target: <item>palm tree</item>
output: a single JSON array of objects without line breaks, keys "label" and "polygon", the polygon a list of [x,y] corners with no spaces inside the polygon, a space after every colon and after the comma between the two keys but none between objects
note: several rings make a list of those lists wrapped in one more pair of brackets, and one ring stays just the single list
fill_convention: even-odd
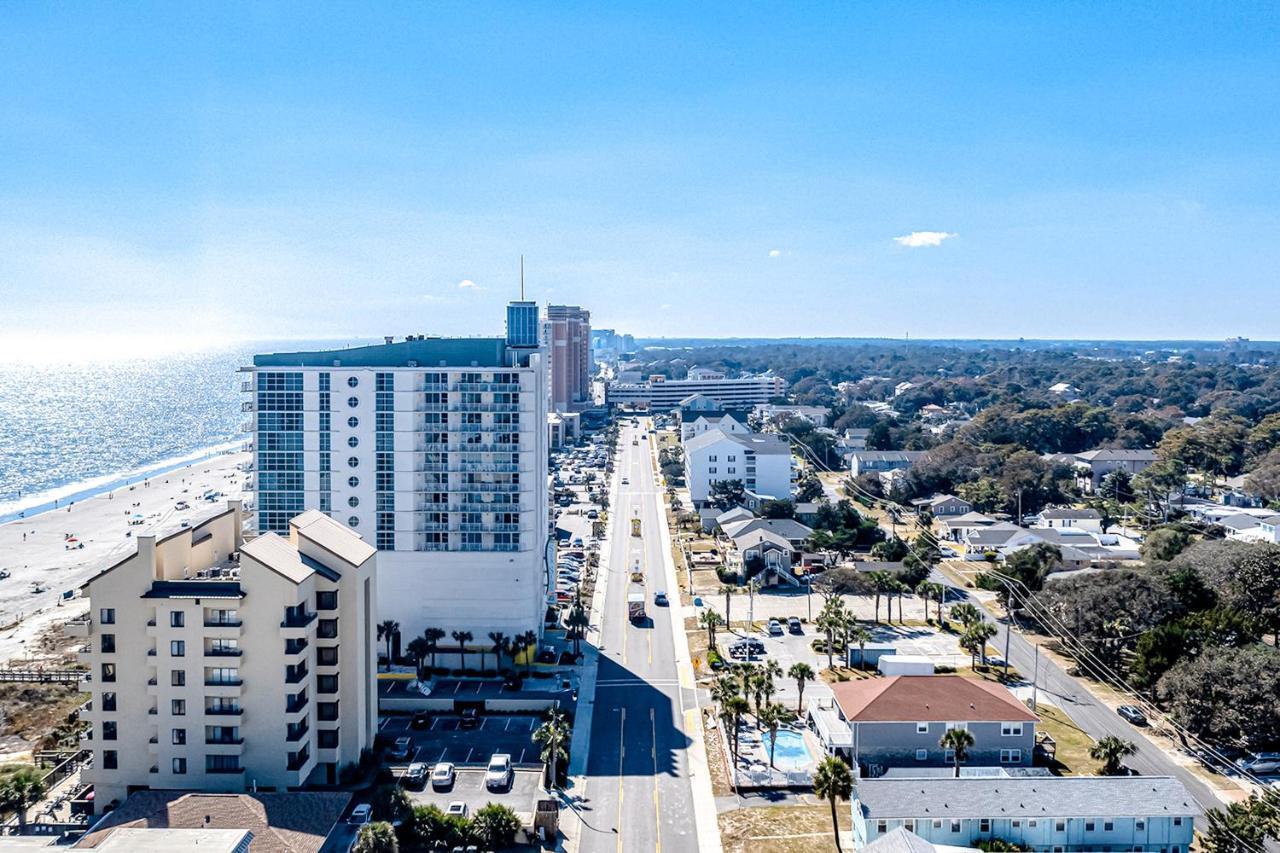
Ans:
[{"label": "palm tree", "polygon": [[966,627],[976,623],[982,621],[982,613],[977,607],[972,604],[966,602],[951,606],[950,613],[951,618],[958,620]]},{"label": "palm tree", "polygon": [[1119,775],[1123,769],[1123,759],[1136,753],[1137,749],[1136,745],[1132,742],[1113,735],[1107,735],[1096,742],[1090,747],[1089,752],[1090,757],[1102,763],[1101,774],[1105,776]]},{"label": "palm tree", "polygon": [[988,639],[995,636],[998,632],[995,626],[988,622],[982,621],[971,625],[965,630],[960,639],[961,647],[970,652],[972,657],[980,656],[983,665],[986,666],[986,644]]},{"label": "palm tree", "polygon": [[771,658],[762,668],[764,678],[761,685],[766,704],[770,702],[773,696],[777,691],[777,680],[783,677],[784,673],[780,665],[776,660]]},{"label": "palm tree", "polygon": [[828,656],[828,669],[832,669],[832,658],[835,633],[843,629],[845,619],[844,606],[839,598],[829,598],[818,616],[817,623],[818,628],[824,632],[826,637],[826,648]]},{"label": "palm tree", "polygon": [[849,767],[839,758],[829,756],[818,765],[813,780],[815,796],[829,801],[837,851],[841,851],[837,810],[837,801],[849,799],[853,789],[853,778]]},{"label": "palm tree", "polygon": [[897,597],[897,601],[899,613],[899,622],[904,624],[905,620],[902,598],[903,594],[911,591],[910,587],[898,578],[894,578],[892,583],[891,590]]},{"label": "palm tree", "polygon": [[548,790],[554,789],[556,784],[559,760],[567,760],[568,755],[565,745],[569,740],[570,730],[562,713],[553,710],[549,714],[547,720],[533,732],[533,740],[542,745],[541,759],[550,767],[550,779],[547,785]]},{"label": "palm tree", "polygon": [[747,583],[747,590],[749,598],[749,620],[751,620],[750,628],[754,629],[754,595],[761,589],[761,585],[758,580],[754,578]]},{"label": "palm tree", "polygon": [[710,691],[711,699],[722,707],[727,700],[738,695],[740,687],[737,677],[730,672],[722,675],[713,682]]},{"label": "palm tree", "polygon": [[699,619],[702,625],[706,627],[708,634],[709,649],[717,649],[716,638],[716,628],[720,626],[723,622],[718,613],[712,609],[708,608],[700,614]]},{"label": "palm tree", "polygon": [[807,663],[801,662],[797,662],[791,666],[787,672],[788,676],[796,680],[798,692],[797,709],[797,715],[803,712],[803,694],[806,681],[815,679],[815,673],[812,668]]},{"label": "palm tree", "polygon": [[952,750],[954,755],[955,771],[955,778],[959,777],[960,764],[967,760],[967,749],[975,744],[974,736],[965,728],[953,728],[945,731],[940,740],[940,747],[946,750]]},{"label": "palm tree", "polygon": [[772,675],[764,667],[756,667],[750,676],[750,689],[756,710],[756,716],[758,720],[764,704],[764,699],[767,694],[771,695],[774,690],[772,682]]},{"label": "palm tree", "polygon": [[451,636],[458,645],[460,652],[460,668],[464,671],[466,668],[465,659],[467,654],[466,643],[473,639],[472,633],[467,631],[452,631]]},{"label": "palm tree", "polygon": [[386,643],[388,672],[392,665],[392,645],[394,636],[399,633],[400,627],[399,623],[395,620],[387,619],[378,624],[377,631],[379,639],[384,639]]},{"label": "palm tree", "polygon": [[732,727],[732,737],[731,741],[733,756],[736,764],[739,753],[739,733],[741,717],[750,710],[750,705],[745,698],[736,695],[726,699],[722,704],[722,713],[726,716]]},{"label": "palm tree", "polygon": [[410,641],[406,647],[406,651],[414,661],[415,665],[416,676],[420,681],[422,678],[422,670],[425,659],[431,652],[430,646],[424,637],[417,637]]},{"label": "palm tree", "polygon": [[864,670],[866,665],[865,656],[865,646],[873,637],[867,629],[859,624],[850,630],[848,642],[856,643],[859,648],[859,668]]},{"label": "palm tree", "polygon": [[399,847],[394,828],[389,822],[371,822],[360,827],[354,846],[350,849],[355,853],[398,853]]},{"label": "palm tree", "polygon": [[725,603],[725,610],[724,623],[731,631],[730,622],[730,608],[732,596],[738,592],[737,587],[731,584],[722,584],[719,589],[719,592],[724,595]]},{"label": "palm tree", "polygon": [[537,633],[532,630],[528,630],[519,635],[517,639],[523,651],[526,651],[526,675],[531,674],[531,666],[533,657],[537,647],[538,637]]},{"label": "palm tree", "polygon": [[27,810],[43,798],[47,789],[44,782],[32,767],[24,767],[5,777],[0,784],[0,807],[15,811],[17,818],[20,835],[24,835],[27,824]]},{"label": "palm tree", "polygon": [[774,756],[776,745],[776,735],[781,724],[789,717],[789,713],[785,707],[776,703],[769,703],[761,712],[758,717],[758,726],[769,732],[769,762],[770,768],[774,768]]},{"label": "palm tree", "polygon": [[881,596],[892,579],[888,572],[880,570],[871,572],[865,575],[874,595],[875,617],[874,621],[879,623],[879,609]]},{"label": "palm tree", "polygon": [[929,622],[929,603],[931,598],[938,598],[939,614],[939,623],[941,620],[941,594],[942,588],[941,584],[927,580],[923,580],[916,586],[915,591],[917,595],[921,597],[924,613],[924,621]]},{"label": "palm tree", "polygon": [[437,627],[431,627],[424,630],[422,637],[429,646],[429,652],[431,656],[431,661],[432,669],[436,670],[438,644],[440,640],[446,637],[447,635],[445,630]]},{"label": "palm tree", "polygon": [[495,668],[501,671],[501,660],[503,652],[507,646],[508,639],[505,633],[500,631],[488,632],[488,637],[493,644],[492,649],[495,655],[496,661]]},{"label": "palm tree", "polygon": [[576,658],[580,655],[580,642],[590,624],[589,616],[584,608],[579,604],[572,608],[566,621],[566,625],[571,629],[574,646],[574,652]]}]

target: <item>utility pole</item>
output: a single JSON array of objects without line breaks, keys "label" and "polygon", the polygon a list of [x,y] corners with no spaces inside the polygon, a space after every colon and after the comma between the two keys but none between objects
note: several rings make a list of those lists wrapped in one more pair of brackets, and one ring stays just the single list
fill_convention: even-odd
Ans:
[{"label": "utility pole", "polygon": [[812,578],[811,574],[806,573],[807,592],[808,622],[812,623],[813,618],[812,615]]},{"label": "utility pole", "polygon": [[1036,714],[1038,699],[1038,672],[1040,649],[1038,642],[1035,647],[1035,654],[1033,676],[1032,712]]}]

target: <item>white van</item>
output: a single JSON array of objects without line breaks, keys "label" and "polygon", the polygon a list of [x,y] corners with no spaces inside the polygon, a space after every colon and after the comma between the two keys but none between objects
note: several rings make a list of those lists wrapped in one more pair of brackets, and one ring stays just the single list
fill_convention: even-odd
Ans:
[{"label": "white van", "polygon": [[370,822],[371,818],[371,805],[366,803],[362,803],[355,806],[347,821],[348,825],[354,825],[359,826]]}]

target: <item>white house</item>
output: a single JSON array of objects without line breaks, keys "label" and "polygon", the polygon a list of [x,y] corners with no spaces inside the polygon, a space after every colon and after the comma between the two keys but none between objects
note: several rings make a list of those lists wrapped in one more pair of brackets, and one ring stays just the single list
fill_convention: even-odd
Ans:
[{"label": "white house", "polygon": [[1097,533],[1102,533],[1102,515],[1096,510],[1089,508],[1080,509],[1067,507],[1045,509],[1037,517],[1035,526],[1047,528],[1075,527]]},{"label": "white house", "polygon": [[998,523],[995,518],[976,512],[969,512],[954,517],[938,518],[937,523],[941,530],[943,537],[955,541],[961,541],[968,536],[970,532],[978,529],[990,527]]},{"label": "white house", "polygon": [[681,421],[681,441],[684,442],[711,429],[718,429],[724,432],[744,434],[750,432],[749,428],[730,414],[700,414],[691,420],[687,418]]},{"label": "white house", "polygon": [[697,507],[708,501],[712,484],[718,481],[741,480],[747,490],[759,495],[781,500],[790,498],[793,480],[792,457],[789,443],[779,436],[754,433],[728,433],[714,428],[685,441],[685,463],[690,496]]}]

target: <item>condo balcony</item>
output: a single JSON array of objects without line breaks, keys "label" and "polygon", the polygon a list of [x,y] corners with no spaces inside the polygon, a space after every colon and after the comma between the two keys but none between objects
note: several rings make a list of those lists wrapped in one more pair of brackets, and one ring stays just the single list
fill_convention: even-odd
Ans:
[{"label": "condo balcony", "polygon": [[521,385],[517,383],[482,382],[454,382],[449,390],[461,392],[503,392],[518,393],[521,389]]}]

